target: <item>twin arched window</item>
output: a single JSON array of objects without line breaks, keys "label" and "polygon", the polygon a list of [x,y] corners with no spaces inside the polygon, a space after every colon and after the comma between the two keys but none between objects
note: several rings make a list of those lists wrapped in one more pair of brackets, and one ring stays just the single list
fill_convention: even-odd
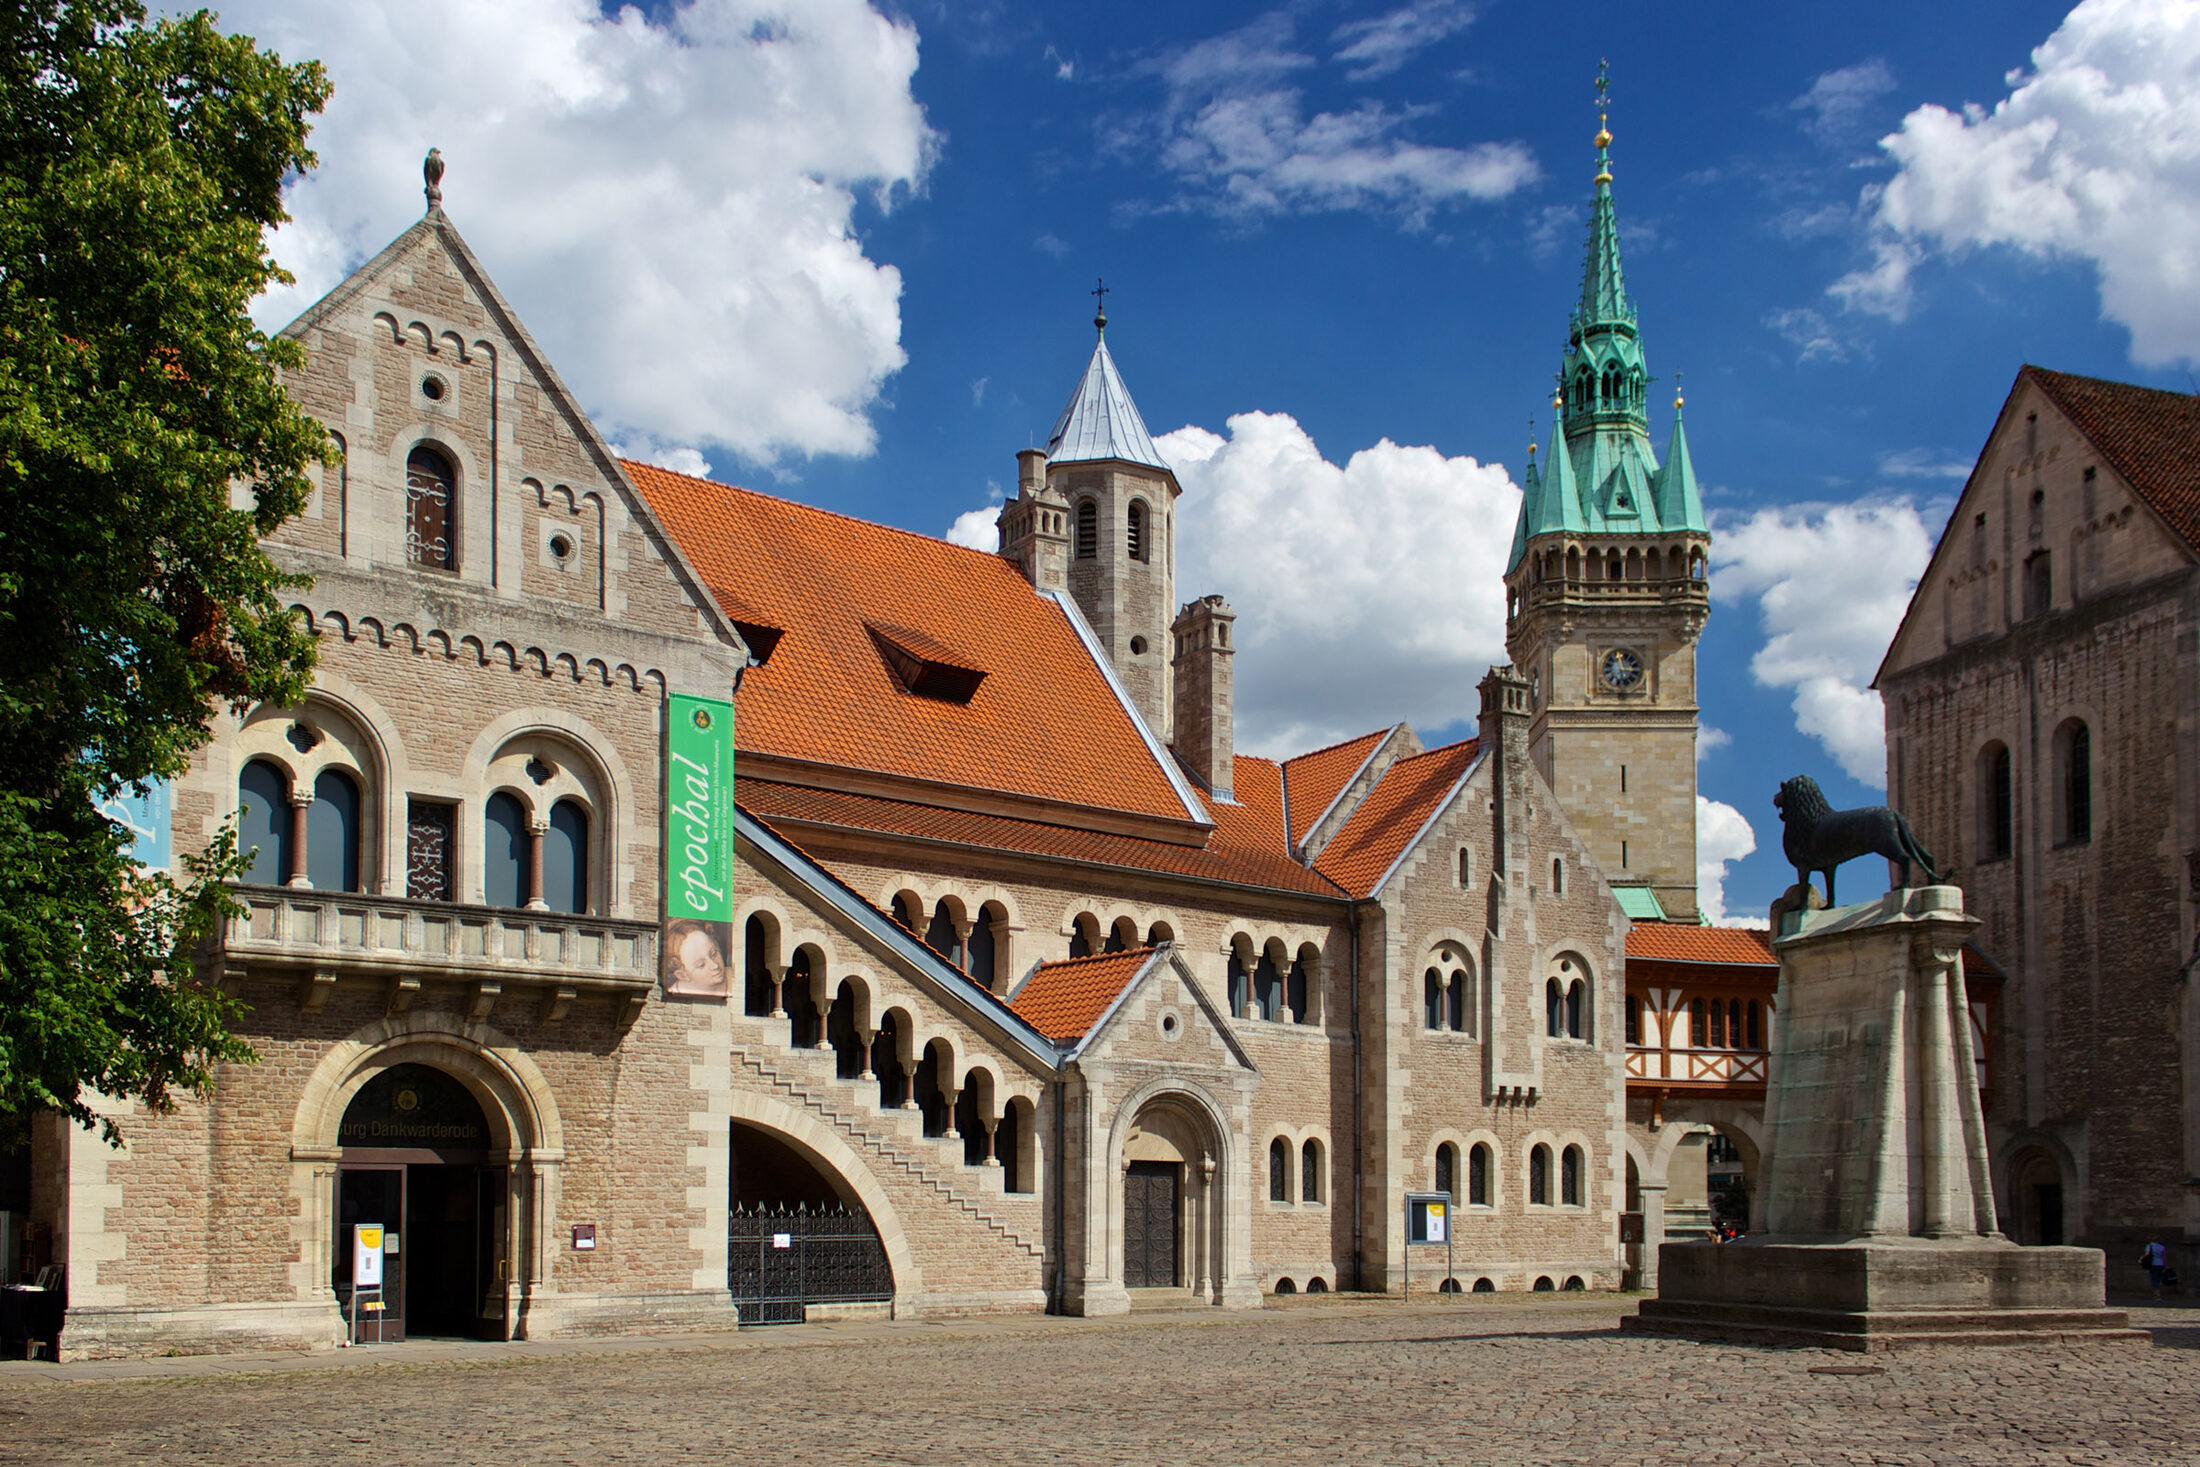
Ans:
[{"label": "twin arched window", "polygon": [[1563,985],[1559,978],[1553,977],[1546,982],[1547,1037],[1579,1040],[1588,1038],[1587,1016],[1588,992],[1585,980],[1577,978]]},{"label": "twin arched window", "polygon": [[484,899],[489,906],[519,908],[539,904],[553,911],[584,914],[588,909],[589,818],[576,801],[558,800],[538,840],[520,800],[508,792],[498,790],[485,802],[483,855]]},{"label": "twin arched window", "polygon": [[301,820],[291,799],[291,781],[284,771],[268,760],[248,761],[239,778],[239,848],[249,853],[250,863],[243,880],[260,885],[306,884],[320,891],[360,891],[360,848],[362,836],[360,786],[349,773],[333,768],[323,769],[314,780],[311,802],[304,806]]},{"label": "twin arched window", "polygon": [[1454,967],[1447,975],[1441,967],[1430,967],[1424,973],[1424,1023],[1427,1030],[1466,1033],[1469,1027],[1470,980],[1464,970]]},{"label": "twin arched window", "polygon": [[[1309,1138],[1298,1149],[1300,1189],[1297,1200],[1310,1203],[1321,1202],[1326,1194],[1326,1170],[1321,1142]],[[1269,1202],[1286,1203],[1293,1200],[1289,1190],[1292,1174],[1293,1147],[1287,1138],[1279,1136],[1272,1139],[1268,1150],[1269,1164]]]}]

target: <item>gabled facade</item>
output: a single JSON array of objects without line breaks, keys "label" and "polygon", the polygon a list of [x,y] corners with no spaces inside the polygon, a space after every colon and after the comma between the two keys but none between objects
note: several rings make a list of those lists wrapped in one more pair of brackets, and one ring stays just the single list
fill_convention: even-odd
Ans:
[{"label": "gabled facade", "polygon": [[2189,396],[2026,366],[2019,373],[1937,545],[1876,680],[1886,707],[1888,790],[1984,924],[1976,943],[2005,980],[1995,1004],[1987,1117],[1999,1217],[2019,1241],[2103,1246],[2113,1279],[2138,1284],[2129,1259],[2149,1239],[2169,1242],[2188,1271],[2200,1249],[2200,1018],[2187,977],[2195,939],[2192,875],[2200,866],[2200,664],[2200,404]]}]

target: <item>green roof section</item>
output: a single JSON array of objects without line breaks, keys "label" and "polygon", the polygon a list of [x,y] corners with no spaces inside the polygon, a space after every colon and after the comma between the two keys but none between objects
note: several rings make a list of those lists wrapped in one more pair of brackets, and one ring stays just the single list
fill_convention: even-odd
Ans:
[{"label": "green roof section", "polygon": [[1614,886],[1611,891],[1630,920],[1641,921],[1645,920],[1662,921],[1668,920],[1653,890],[1646,886]]},{"label": "green roof section", "polygon": [[1559,421],[1546,462],[1539,469],[1530,462],[1507,570],[1519,566],[1530,540],[1543,535],[1658,535],[1679,532],[1710,533],[1678,416],[1663,468],[1650,442],[1646,406],[1648,376],[1635,307],[1626,291],[1612,186],[1611,133],[1600,115],[1594,189],[1579,299],[1572,314],[1553,403]]}]

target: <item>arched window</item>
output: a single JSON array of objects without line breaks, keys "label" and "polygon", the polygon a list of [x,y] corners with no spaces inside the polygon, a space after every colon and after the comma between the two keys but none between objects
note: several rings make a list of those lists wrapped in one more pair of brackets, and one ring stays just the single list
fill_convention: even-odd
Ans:
[{"label": "arched window", "polygon": [[1565,1006],[1565,1035],[1569,1038],[1579,1040],[1587,1038],[1587,987],[1584,980],[1576,979],[1567,987]]},{"label": "arched window", "polygon": [[1283,1004],[1283,976],[1277,969],[1272,954],[1264,951],[1259,959],[1255,974],[1255,997],[1259,1007],[1259,1016],[1263,1021],[1276,1022],[1280,1017]]},{"label": "arched window", "polygon": [[291,823],[288,805],[288,780],[281,768],[261,759],[248,762],[239,776],[239,849],[250,854],[250,864],[242,879],[251,884],[274,886],[284,884],[291,871]]},{"label": "arched window", "polygon": [[2013,853],[2013,775],[2011,753],[2006,745],[1996,742],[1987,746],[1979,755],[1977,780],[1978,804],[1978,843],[1981,861],[2005,858]]},{"label": "arched window", "polygon": [[[908,893],[896,893],[890,900],[890,913],[895,923],[911,934],[916,934],[920,921],[921,907]],[[1072,956],[1078,956],[1073,949]]]},{"label": "arched window", "polygon": [[1439,1144],[1436,1152],[1433,1190],[1456,1198],[1457,1150],[1450,1142]]},{"label": "arched window", "polygon": [[1299,1200],[1303,1202],[1320,1202],[1325,1194],[1321,1144],[1316,1140],[1309,1139],[1303,1143],[1301,1150],[1301,1184]]},{"label": "arched window", "polygon": [[764,918],[753,914],[746,922],[744,934],[744,1012],[751,1016],[767,1016],[773,1010],[772,979],[769,963],[769,934]]},{"label": "arched window", "polygon": [[1552,863],[1551,884],[1553,895],[1564,895],[1564,867],[1562,858],[1554,858]]},{"label": "arched window", "polygon": [[1285,986],[1286,1005],[1292,1022],[1304,1024],[1310,1021],[1308,963],[1304,956],[1293,960],[1288,970]]},{"label": "arched window", "polygon": [[1689,1048],[1707,1048],[1708,1035],[1706,1007],[1703,998],[1692,999],[1689,1008],[1690,1025]]},{"label": "arched window", "polygon": [[434,449],[423,446],[414,448],[407,458],[406,545],[408,563],[433,569],[450,570],[454,565],[453,507],[455,496],[455,477],[448,459]]},{"label": "arched window", "polygon": [[1285,1139],[1278,1137],[1272,1140],[1269,1150],[1269,1200],[1273,1202],[1284,1202],[1289,1200],[1288,1192],[1291,1161],[1291,1148]]},{"label": "arched window", "polygon": [[1556,1038],[1565,1037],[1566,1011],[1565,992],[1556,977],[1546,980],[1547,1037]]},{"label": "arched window", "polygon": [[1095,954],[1098,934],[1097,919],[1088,913],[1080,913],[1073,921],[1068,951],[1068,956],[1072,959],[1089,957]]},{"label": "arched window", "polygon": [[2062,725],[2055,735],[2056,768],[2058,785],[2057,818],[2059,843],[2069,844],[2089,842],[2092,828],[2091,807],[2090,732],[2085,722],[2073,719]]},{"label": "arched window", "polygon": [[518,908],[526,902],[528,860],[531,842],[525,811],[519,800],[507,792],[492,793],[484,808],[484,902],[493,907]]},{"label": "arched window", "polygon": [[1075,557],[1079,559],[1091,559],[1096,557],[1098,540],[1098,511],[1096,502],[1090,499],[1079,501],[1075,511],[1076,525],[1074,547]]},{"label": "arched window", "polygon": [[1641,1006],[1638,996],[1631,993],[1624,998],[1624,1028],[1625,1042],[1630,1046],[1638,1046],[1642,1043]]},{"label": "arched window", "polygon": [[995,988],[997,966],[997,947],[994,932],[994,922],[1005,919],[1005,913],[997,916],[998,908],[990,904],[981,909],[973,925],[968,942],[968,970],[971,976],[989,989]]},{"label": "arched window", "polygon": [[1529,1161],[1529,1202],[1533,1205],[1550,1205],[1551,1199],[1551,1154],[1549,1146],[1538,1144],[1531,1151]]},{"label": "arched window", "polygon": [[1761,1001],[1752,1000],[1746,1005],[1747,1039],[1747,1049],[1760,1050],[1764,1048],[1762,1022],[1763,1005]]},{"label": "arched window", "polygon": [[1129,924],[1128,919],[1120,919],[1108,929],[1100,951],[1106,954],[1118,953],[1126,950],[1135,944],[1137,936],[1135,927]]},{"label": "arched window", "polygon": [[1470,849],[1463,846],[1458,849],[1457,860],[1457,882],[1460,889],[1466,889],[1470,886],[1472,863]]},{"label": "arched window", "polygon": [[1424,972],[1425,1027],[1430,1031],[1440,1030],[1444,1027],[1445,1009],[1445,996],[1442,972],[1433,966]]},{"label": "arched window", "polygon": [[1454,969],[1450,974],[1447,992],[1447,1015],[1450,1030],[1464,1034],[1468,1028],[1467,1016],[1468,981],[1466,972]]},{"label": "arched window", "polygon": [[1227,988],[1230,1017],[1234,1019],[1242,1016],[1248,1002],[1248,990],[1247,975],[1240,949],[1233,943],[1229,952],[1227,967]]},{"label": "arched window", "polygon": [[589,818],[580,803],[569,799],[558,801],[552,809],[542,848],[542,892],[544,904],[553,911],[579,914],[588,912]]},{"label": "arched window", "polygon": [[1584,1199],[1584,1156],[1580,1147],[1568,1146],[1561,1155],[1560,1195],[1562,1203],[1568,1206],[1582,1206]]},{"label": "arched window", "polygon": [[1715,1000],[1708,1005],[1709,1027],[1705,1045],[1712,1048],[1727,1048],[1726,1023],[1726,1015],[1724,1006]]},{"label": "arched window", "polygon": [[1491,1174],[1493,1154],[1489,1145],[1477,1143],[1470,1151],[1469,1160],[1467,1199],[1469,1205],[1489,1206],[1493,1195]]},{"label": "arched window", "polygon": [[946,900],[942,898],[937,904],[924,936],[926,944],[958,966],[963,965],[964,957],[961,938],[957,930],[953,912]]},{"label": "arched window", "polygon": [[358,785],[346,772],[327,768],[314,780],[314,801],[307,814],[306,875],[311,886],[318,890],[352,892],[361,890],[359,876],[360,816],[360,793]]},{"label": "arched window", "polygon": [[1127,547],[1130,558],[1135,561],[1147,560],[1147,507],[1142,501],[1133,500],[1128,509]]}]

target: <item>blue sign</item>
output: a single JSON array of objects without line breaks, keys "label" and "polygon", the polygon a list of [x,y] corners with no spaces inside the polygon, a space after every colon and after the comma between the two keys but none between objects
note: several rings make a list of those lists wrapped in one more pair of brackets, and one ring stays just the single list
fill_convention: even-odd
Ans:
[{"label": "blue sign", "polygon": [[133,840],[130,855],[142,867],[157,871],[168,870],[172,857],[172,827],[173,790],[168,781],[160,780],[139,788],[126,787],[98,805],[101,814],[130,830]]}]

